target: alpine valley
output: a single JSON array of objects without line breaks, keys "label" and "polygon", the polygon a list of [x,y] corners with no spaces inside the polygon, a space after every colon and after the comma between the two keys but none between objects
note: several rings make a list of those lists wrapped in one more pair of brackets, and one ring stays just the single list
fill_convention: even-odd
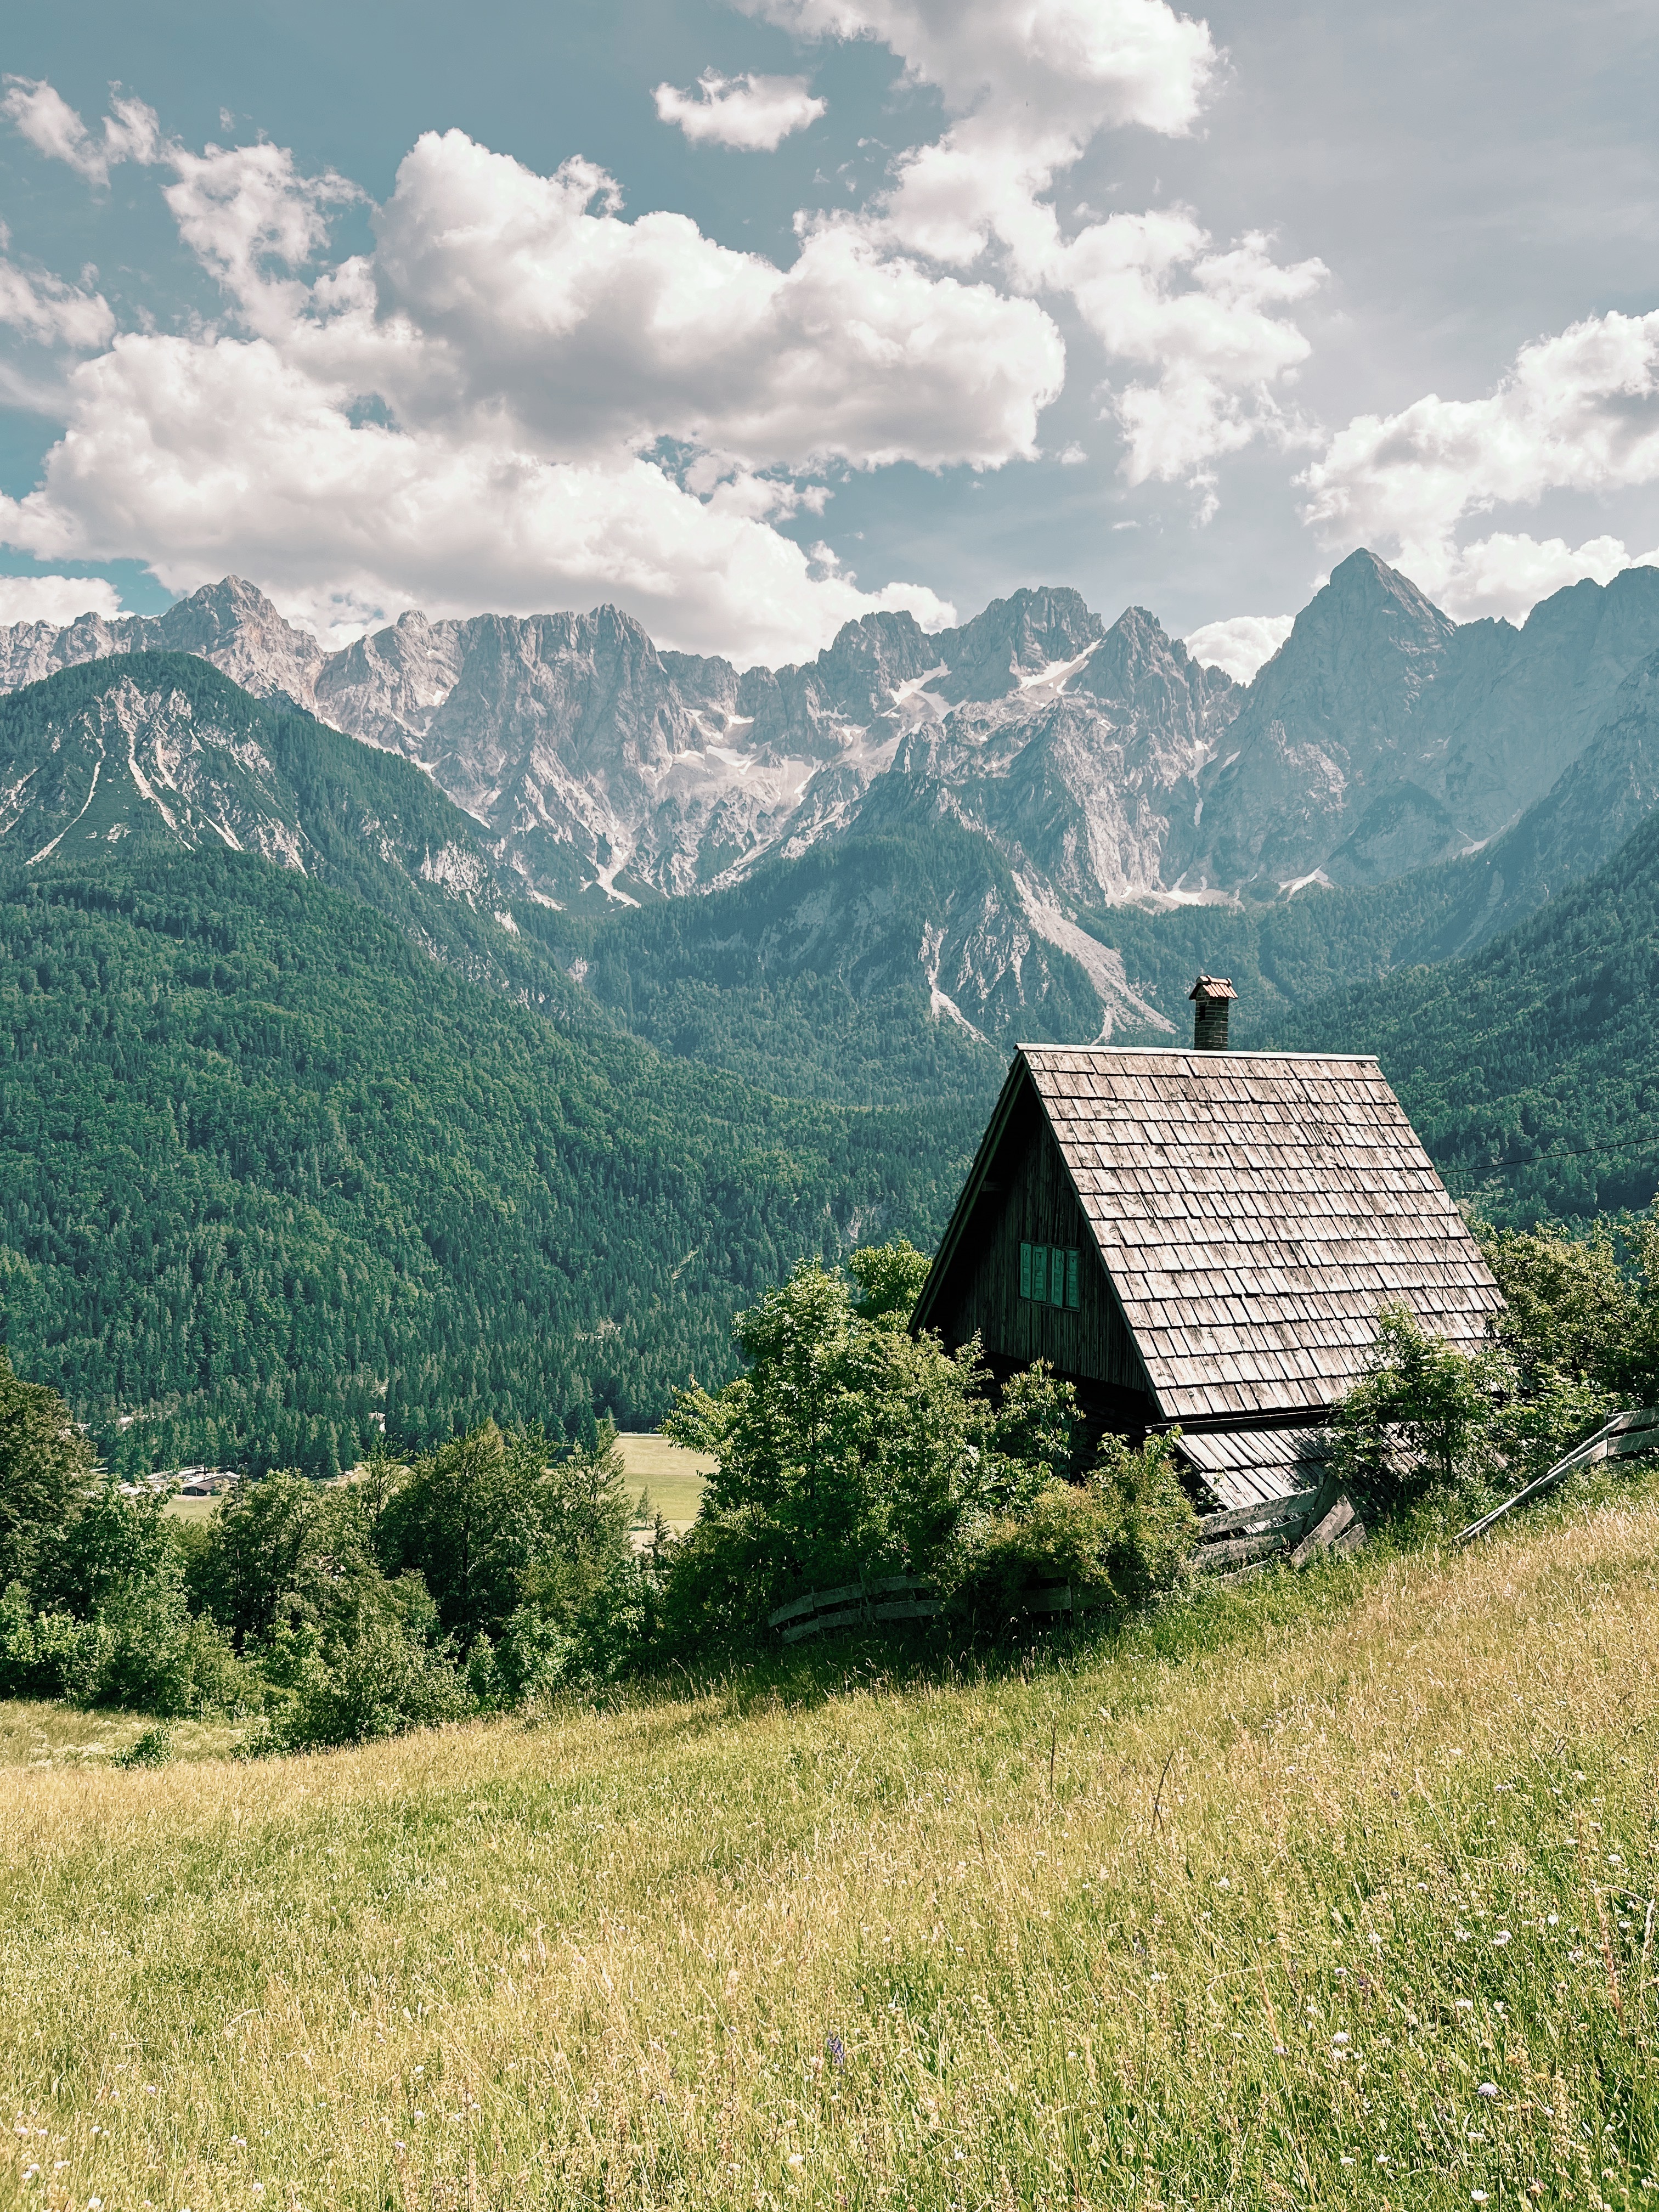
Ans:
[{"label": "alpine valley", "polygon": [[[1511,624],[1454,624],[1405,578],[1363,551],[1343,562],[1248,687],[1202,664],[1139,608],[1108,624],[1068,589],[1021,590],[959,628],[927,635],[906,615],[866,617],[807,665],[767,671],[662,651],[622,612],[398,621],[333,654],[234,578],[150,617],[0,629],[0,1327],[21,1370],[57,1381],[123,1464],[219,1457],[331,1465],[381,1415],[413,1435],[479,1413],[656,1419],[674,1382],[729,1370],[729,1316],[799,1255],[888,1234],[936,1237],[1014,1036],[1147,1042],[1186,1033],[1185,993],[1200,966],[1238,984],[1235,1042],[1376,1049],[1441,1157],[1504,1218],[1647,1201],[1659,1163],[1639,1131],[1659,1054],[1626,1022],[1622,1078],[1592,1107],[1598,1035],[1654,965],[1646,820],[1659,798],[1659,570],[1571,586]],[[1503,1032],[1507,994],[1535,1008],[1526,1053]],[[1565,957],[1607,988],[1566,988]]]}]

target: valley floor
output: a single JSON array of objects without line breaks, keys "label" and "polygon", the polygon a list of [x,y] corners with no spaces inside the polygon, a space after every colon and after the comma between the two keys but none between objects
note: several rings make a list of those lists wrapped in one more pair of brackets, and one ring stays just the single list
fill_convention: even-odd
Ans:
[{"label": "valley floor", "polygon": [[211,1758],[118,1774],[81,1757],[12,1774],[0,1799],[0,2035],[17,2128],[0,2156],[0,2201],[64,2207],[680,2205],[1450,2206],[1506,2203],[1641,2203],[1658,2182],[1654,1910],[1659,1697],[1659,1501],[1631,1491],[1451,1554],[1422,1551],[1219,1591],[1107,1647],[981,1680],[890,1680],[867,1650],[822,1654],[766,1686],[456,1729],[328,1756],[240,1765]]}]

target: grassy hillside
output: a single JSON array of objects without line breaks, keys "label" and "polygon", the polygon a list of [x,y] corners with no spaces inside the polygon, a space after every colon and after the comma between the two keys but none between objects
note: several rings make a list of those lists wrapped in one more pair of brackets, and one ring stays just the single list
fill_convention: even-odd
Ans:
[{"label": "grassy hillside", "polygon": [[842,1250],[854,1236],[937,1234],[978,1132],[978,1110],[945,1100],[928,1115],[789,1103],[598,1028],[581,1035],[428,957],[395,921],[353,896],[245,856],[210,850],[15,880],[0,899],[0,1329],[21,1371],[58,1387],[118,1458],[295,1462],[326,1472],[380,1409],[411,1441],[493,1413],[558,1420],[592,1401],[635,1427],[655,1420],[677,1383],[731,1371],[730,1316],[806,1253]]},{"label": "grassy hillside", "polygon": [[0,2027],[18,2127],[0,2154],[0,2194],[37,2204],[228,2205],[1360,2206],[1639,2203],[1659,2179],[1653,1931],[1659,1707],[1659,1504],[1629,1492],[1450,1557],[1419,1552],[1224,1592],[1097,1651],[985,1680],[904,1681],[854,1645],[800,1662],[771,1686],[452,1730],[325,1759],[107,1774],[83,1754],[37,1765],[0,1794]]},{"label": "grassy hillside", "polygon": [[1659,1051],[1651,1011],[1659,980],[1659,820],[1650,820],[1596,875],[1553,900],[1528,922],[1468,957],[1438,968],[1414,968],[1332,995],[1278,1024],[1274,1041],[1291,1048],[1375,1051],[1455,1193],[1475,1197],[1495,1219],[1515,1222],[1647,1206],[1659,1181]]}]

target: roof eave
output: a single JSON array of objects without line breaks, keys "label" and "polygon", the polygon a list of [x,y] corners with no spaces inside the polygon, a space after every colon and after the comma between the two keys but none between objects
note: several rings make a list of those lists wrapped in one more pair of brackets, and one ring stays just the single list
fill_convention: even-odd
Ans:
[{"label": "roof eave", "polygon": [[914,1310],[909,1326],[914,1334],[930,1326],[933,1306],[951,1267],[1023,1086],[1030,1084],[1035,1091],[1023,1047],[1017,1047],[1004,1085]]}]

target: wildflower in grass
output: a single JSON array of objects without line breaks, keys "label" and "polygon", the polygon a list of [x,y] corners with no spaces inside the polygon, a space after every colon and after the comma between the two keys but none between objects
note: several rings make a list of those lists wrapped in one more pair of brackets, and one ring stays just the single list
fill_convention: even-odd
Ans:
[{"label": "wildflower in grass", "polygon": [[1470,2009],[1474,2008],[1473,2001],[1466,1998],[1461,1998],[1455,2001],[1455,2009],[1459,2011]]},{"label": "wildflower in grass", "polygon": [[1488,2081],[1479,2084],[1477,2094],[1485,2099],[1493,2099],[1498,2096],[1498,2091],[1495,2084]]},{"label": "wildflower in grass", "polygon": [[1351,2039],[1347,2032],[1339,2032],[1333,2038],[1334,2045],[1344,2045],[1349,2043]]},{"label": "wildflower in grass", "polygon": [[1511,1940],[1511,1932],[1506,1929],[1494,1931],[1492,1940],[1494,1945],[1500,1948],[1508,1944]]},{"label": "wildflower in grass", "polygon": [[1472,2201],[1477,2203],[1484,2203],[1488,2201],[1487,2193],[1483,2191],[1476,2190],[1472,2190],[1470,2193]]},{"label": "wildflower in grass", "polygon": [[805,2158],[803,2154],[798,2151],[789,2154],[786,2163],[793,2169],[798,2169],[804,2166]]}]

